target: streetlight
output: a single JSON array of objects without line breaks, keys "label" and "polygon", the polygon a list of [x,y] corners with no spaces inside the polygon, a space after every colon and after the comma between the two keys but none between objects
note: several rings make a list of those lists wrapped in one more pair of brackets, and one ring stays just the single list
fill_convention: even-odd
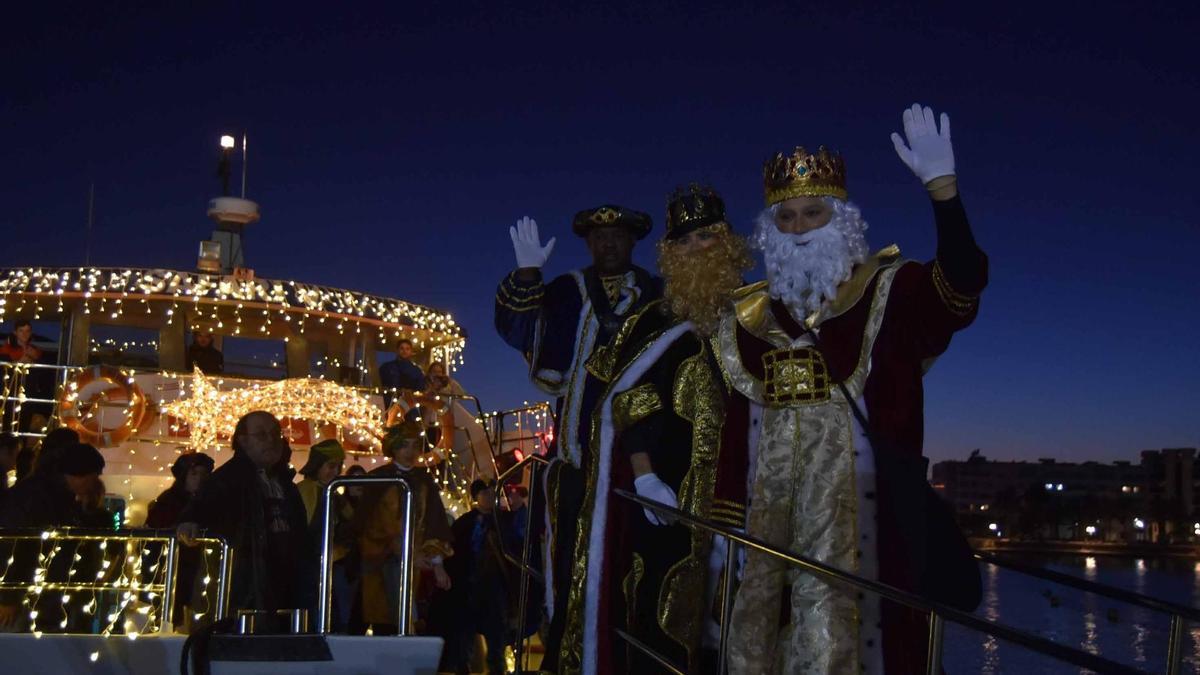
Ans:
[{"label": "streetlight", "polygon": [[994,532],[998,530],[998,524],[994,522],[990,523],[989,522],[988,528],[989,530]]},{"label": "streetlight", "polygon": [[1133,523],[1135,528],[1140,530],[1145,529],[1145,522],[1140,518],[1134,518]]},{"label": "streetlight", "polygon": [[1085,532],[1090,536],[1095,536],[1097,529],[1094,525],[1090,525],[1085,527]]},{"label": "streetlight", "polygon": [[230,135],[222,135],[220,139],[220,145],[223,149],[230,150],[234,148],[236,142],[234,137]]}]

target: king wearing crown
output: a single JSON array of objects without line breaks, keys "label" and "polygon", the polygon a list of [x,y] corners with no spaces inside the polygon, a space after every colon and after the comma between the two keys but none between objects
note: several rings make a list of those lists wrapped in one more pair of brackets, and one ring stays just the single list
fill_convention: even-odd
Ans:
[{"label": "king wearing crown", "polygon": [[[970,610],[979,600],[979,575],[968,549],[927,485],[923,455],[923,374],[947,348],[953,335],[973,322],[987,278],[987,258],[975,242],[958,193],[948,117],[916,105],[902,114],[905,137],[891,136],[899,157],[922,182],[931,200],[937,234],[936,257],[925,263],[903,260],[894,245],[870,254],[861,211],[848,198],[846,166],[841,156],[824,148],[777,154],[764,165],[765,209],[759,215],[751,242],[765,257],[767,281],[740,289],[717,329],[718,354],[732,387],[750,400],[748,535],[828,565]],[[777,673],[924,673],[927,617],[871,595],[846,590],[758,551],[749,550],[732,612],[729,669],[734,675]]]}]

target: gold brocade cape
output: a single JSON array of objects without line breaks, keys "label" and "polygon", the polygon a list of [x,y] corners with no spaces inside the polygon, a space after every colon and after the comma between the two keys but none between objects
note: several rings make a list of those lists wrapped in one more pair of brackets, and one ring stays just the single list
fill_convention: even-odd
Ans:
[{"label": "gold brocade cape", "polygon": [[[567,622],[559,660],[561,675],[596,674],[598,662],[603,663],[601,632],[609,633],[609,626],[596,626],[598,608],[607,591],[600,588],[600,570],[606,571],[609,584],[621,584],[627,616],[610,618],[631,625],[636,597],[646,598],[649,586],[639,590],[639,584],[650,583],[643,560],[635,553],[627,560],[605,560],[605,531],[610,524],[610,496],[613,463],[645,448],[614,449],[625,430],[650,415],[676,415],[674,422],[690,425],[691,437],[686,472],[676,490],[679,508],[702,518],[710,518],[727,388],[716,364],[713,342],[694,333],[690,323],[668,317],[660,301],[649,305],[624,323],[614,340],[596,353],[587,368],[609,384],[593,417],[591,445],[593,452],[588,470],[584,505],[577,531],[577,552],[569,593]],[[689,673],[699,667],[699,645],[705,615],[704,598],[709,536],[689,529],[690,545],[658,580],[658,605],[654,612],[657,626],[686,661]],[[671,385],[669,393],[643,380],[665,361],[674,372],[668,374]],[[610,666],[620,673],[626,665],[621,661]],[[643,518],[641,508],[635,508],[635,518]],[[672,358],[663,358],[672,349]]]},{"label": "gold brocade cape", "polygon": [[[874,458],[865,435],[851,415],[850,407],[809,334],[792,338],[776,319],[765,283],[744,288],[735,302],[735,312],[723,318],[717,334],[721,363],[733,387],[761,407],[760,429],[753,457],[747,532],[770,544],[870,578],[878,577],[874,502],[868,497],[875,489]],[[730,630],[729,670],[734,675],[781,673],[815,674],[882,672],[880,608],[877,598],[856,598],[765,554],[750,550],[735,600]],[[872,348],[882,324],[891,284],[899,265],[897,249],[889,248],[855,268],[832,302],[804,320],[807,327],[818,330],[823,321],[843,314],[862,300],[870,303],[857,365],[844,384],[851,396],[860,401],[870,369]],[[769,346],[754,369],[746,366],[739,345],[739,329]],[[779,626],[779,608],[785,600],[791,608],[788,624]],[[873,297],[863,298],[875,279]],[[782,595],[790,585],[790,599]]]}]

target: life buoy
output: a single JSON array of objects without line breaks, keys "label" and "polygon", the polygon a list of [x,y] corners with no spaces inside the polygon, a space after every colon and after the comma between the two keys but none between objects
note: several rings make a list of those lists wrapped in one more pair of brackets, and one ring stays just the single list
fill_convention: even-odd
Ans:
[{"label": "life buoy", "polygon": [[[451,399],[419,392],[405,391],[393,401],[385,416],[385,427],[391,427],[404,421],[409,412],[419,406],[432,413],[433,419],[424,420],[428,432],[435,426],[440,430],[437,441],[429,452],[423,454],[419,462],[424,465],[434,465],[442,462],[453,448],[454,435],[454,414]],[[435,419],[437,424],[431,424]]]},{"label": "life buoy", "polygon": [[[58,415],[63,424],[78,433],[83,441],[102,447],[115,447],[128,438],[139,426],[146,412],[146,397],[132,377],[111,366],[98,365],[85,368],[64,387],[58,401]],[[114,428],[105,428],[99,411],[101,406],[124,403],[126,410],[123,422]]]}]

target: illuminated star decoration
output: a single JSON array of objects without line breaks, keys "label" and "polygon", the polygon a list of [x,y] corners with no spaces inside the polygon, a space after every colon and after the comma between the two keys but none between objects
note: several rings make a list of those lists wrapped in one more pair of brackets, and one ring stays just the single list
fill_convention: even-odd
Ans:
[{"label": "illuminated star decoration", "polygon": [[352,388],[315,378],[297,378],[223,391],[197,368],[193,373],[192,396],[162,406],[165,412],[185,422],[190,429],[189,446],[198,450],[213,447],[220,437],[231,437],[240,418],[251,411],[267,411],[279,419],[287,418],[337,424],[346,437],[372,448],[378,448],[384,430],[382,412],[366,395]]}]

